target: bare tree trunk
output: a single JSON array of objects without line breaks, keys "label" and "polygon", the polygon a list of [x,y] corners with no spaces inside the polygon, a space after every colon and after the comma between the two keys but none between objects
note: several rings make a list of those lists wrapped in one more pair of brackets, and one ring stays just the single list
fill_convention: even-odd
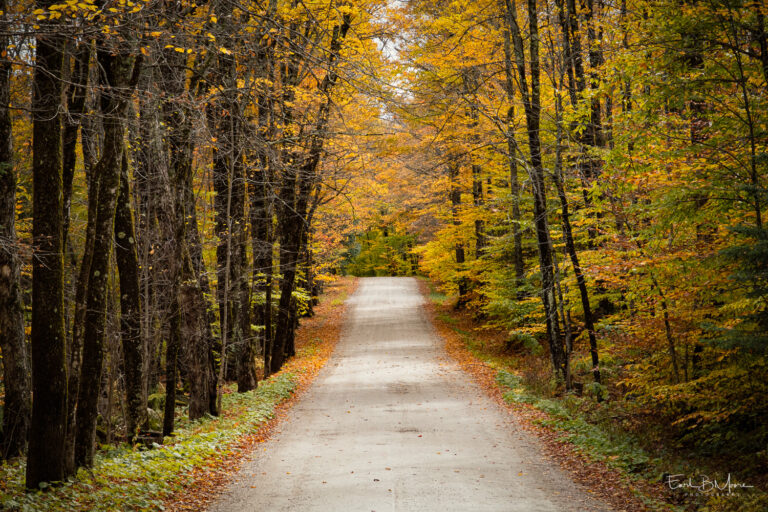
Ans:
[{"label": "bare tree trunk", "polygon": [[270,373],[276,373],[282,366],[287,355],[294,353],[293,338],[295,327],[295,311],[292,304],[292,294],[295,289],[304,232],[307,228],[309,202],[316,184],[318,166],[322,156],[331,104],[330,93],[336,83],[338,76],[335,66],[342,43],[350,26],[350,14],[344,14],[340,25],[334,27],[329,47],[328,58],[329,71],[319,86],[319,91],[326,99],[319,108],[314,132],[310,137],[309,149],[302,162],[289,165],[280,190],[281,207],[278,212],[281,242],[280,259],[280,268],[283,275],[275,337],[274,352],[271,359]]},{"label": "bare tree trunk", "polygon": [[[451,204],[451,214],[453,225],[458,228],[461,224],[459,210],[461,206],[461,190],[458,182],[459,176],[459,166],[454,162],[448,162],[449,181],[450,185],[449,196]],[[463,274],[464,270],[465,258],[464,244],[460,241],[456,241],[454,248],[454,253],[457,266],[457,272],[462,275],[457,279],[458,293],[459,297],[455,308],[459,309],[463,308],[468,300],[467,295],[469,291],[468,280]]]},{"label": "bare tree trunk", "polygon": [[510,183],[510,192],[512,203],[513,240],[512,259],[515,271],[516,286],[520,287],[523,283],[524,273],[524,262],[522,250],[522,238],[520,204],[520,188],[518,176],[517,156],[519,151],[517,141],[515,137],[514,116],[514,103],[515,99],[513,83],[514,72],[512,62],[512,53],[509,26],[503,30],[504,37],[505,67],[505,87],[508,101],[510,105],[507,112],[507,123],[506,130]]},{"label": "bare tree trunk", "polygon": [[[68,474],[74,473],[76,469],[75,463],[76,425],[77,404],[80,384],[82,357],[88,286],[95,236],[95,223],[91,222],[87,224],[85,244],[76,285],[75,300],[75,308],[71,340],[68,356],[68,372],[67,424],[65,448],[67,470]],[[93,172],[88,175],[88,219],[95,219],[98,202],[98,181],[94,179]],[[90,134],[83,130],[83,149],[86,145],[85,140]]]},{"label": "bare tree trunk", "polygon": [[206,333],[203,323],[206,322],[207,316],[204,309],[205,304],[199,300],[199,285],[195,279],[188,279],[182,285],[180,291],[180,327],[181,338],[185,340],[192,353],[189,358],[188,377],[190,389],[189,410],[189,420],[199,419],[209,412],[209,395],[210,377],[208,355],[208,346],[205,339]]},{"label": "bare tree trunk", "polygon": [[127,429],[128,437],[131,441],[141,430],[147,429],[147,407],[144,389],[146,389],[144,369],[141,323],[142,318],[138,260],[128,172],[128,158],[124,149],[122,160],[119,191],[117,201],[114,227],[115,235],[115,250],[120,282],[120,308],[121,316],[120,323],[123,353],[127,409]]},{"label": "bare tree trunk", "polygon": [[77,466],[92,466],[94,453],[98,398],[102,372],[106,326],[106,307],[109,264],[112,247],[117,197],[119,188],[124,145],[124,130],[122,117],[127,101],[124,90],[128,86],[132,72],[134,59],[127,53],[113,54],[111,49],[98,49],[97,61],[103,73],[101,108],[103,117],[104,139],[102,155],[94,170],[94,179],[98,183],[99,197],[95,218],[88,223],[93,222],[95,229],[94,247],[89,272],[88,292],[83,343],[83,358],[77,406],[75,460]]},{"label": "bare tree trunk", "polygon": [[[15,221],[16,217],[16,175],[14,167],[12,142],[13,138],[10,108],[11,93],[11,63],[7,55],[9,40],[8,35],[0,35],[0,47],[3,51],[0,61],[0,350],[2,354],[3,380],[5,393],[2,429],[0,433],[0,459],[15,457],[25,452],[31,412],[31,385],[29,359],[24,330],[24,306],[20,286],[20,263],[16,241]],[[0,0],[0,11],[7,12],[7,0]],[[8,34],[4,21],[0,27],[0,33]]]},{"label": "bare tree trunk", "polygon": [[518,70],[518,77],[525,110],[530,154],[531,176],[534,200],[534,223],[536,232],[542,283],[541,295],[547,326],[550,355],[554,371],[568,386],[569,382],[566,356],[561,337],[555,285],[553,250],[549,233],[544,176],[541,152],[540,127],[540,73],[538,23],[536,0],[527,0],[529,29],[530,85],[529,90],[522,35],[516,19],[516,11],[513,0],[505,0],[507,22],[514,41],[514,52]]},{"label": "bare tree trunk", "polygon": [[[252,293],[258,297],[265,296],[263,305],[255,305],[253,314],[255,325],[262,327],[260,337],[264,367],[264,379],[270,374],[272,353],[274,353],[274,343],[272,295],[274,258],[274,207],[271,195],[274,174],[272,150],[267,143],[275,134],[274,104],[271,90],[263,84],[257,98],[258,114],[257,133],[253,134],[257,151],[256,160],[259,168],[251,167],[249,174],[249,184],[250,200],[249,211],[251,230],[253,267],[252,272]],[[259,78],[274,80],[275,68],[273,57],[273,43],[267,43],[265,38],[259,47],[256,62],[256,67]],[[277,5],[274,0],[270,0],[267,11],[273,16]]]},{"label": "bare tree trunk", "polygon": [[[187,245],[191,266],[190,273],[196,277],[197,284],[194,288],[194,308],[202,315],[198,320],[197,328],[201,330],[195,337],[200,345],[194,349],[199,361],[200,368],[204,368],[204,374],[199,389],[201,403],[207,398],[207,405],[201,414],[208,413],[215,416],[219,414],[217,399],[217,365],[214,351],[215,343],[212,326],[215,322],[215,315],[213,303],[207,298],[211,296],[211,289],[204,264],[202,253],[202,245],[197,224],[197,215],[193,190],[187,188],[186,195],[187,217],[189,221],[187,228]],[[192,410],[190,407],[190,418]]]},{"label": "bare tree trunk", "polygon": [[63,199],[64,209],[63,218],[64,224],[63,228],[64,246],[65,254],[67,250],[67,243],[70,215],[73,182],[76,160],[77,137],[81,122],[81,117],[85,108],[87,87],[89,74],[91,50],[91,42],[87,40],[80,43],[74,54],[74,65],[70,85],[66,95],[67,99],[67,114],[64,119],[63,142]]},{"label": "bare tree trunk", "polygon": [[200,70],[196,69],[190,80],[185,74],[189,63],[185,55],[168,49],[162,53],[163,62],[160,67],[162,76],[160,85],[173,101],[166,101],[162,108],[166,131],[165,142],[168,159],[169,179],[173,205],[171,217],[166,223],[172,226],[173,249],[168,271],[170,306],[169,310],[170,325],[166,347],[166,361],[165,378],[166,394],[163,424],[163,435],[170,435],[174,428],[174,422],[179,353],[183,346],[182,318],[183,286],[188,280],[196,280],[187,242],[191,228],[186,225],[197,220],[190,214],[190,208],[194,208],[194,196],[191,192],[193,185],[193,153],[192,126],[195,120],[192,102],[197,92],[201,77]]},{"label": "bare tree trunk", "polygon": [[174,430],[178,360],[182,336],[181,321],[181,304],[180,295],[183,289],[179,289],[177,293],[173,295],[171,305],[170,325],[169,334],[166,347],[166,366],[165,385],[166,389],[162,432],[163,436],[170,436]]},{"label": "bare tree trunk", "polygon": [[[273,215],[271,202],[268,195],[269,177],[268,161],[266,155],[259,155],[260,169],[250,173],[249,183],[250,193],[250,207],[249,212],[251,229],[253,262],[252,277],[252,285],[253,293],[257,298],[257,303],[254,307],[253,316],[253,324],[261,328],[260,338],[264,360],[265,378],[269,373],[273,344],[272,327],[272,310],[271,299],[273,256],[272,229]],[[264,303],[259,306],[258,302],[263,294]],[[266,152],[267,148],[261,148],[261,152]]]},{"label": "bare tree trunk", "polygon": [[[63,285],[63,202],[61,119],[61,95],[62,53],[65,38],[58,33],[56,23],[49,22],[50,31],[37,33],[32,105],[33,117],[33,241],[34,245],[31,340],[33,388],[33,402],[26,473],[26,487],[34,490],[43,482],[62,481],[67,476],[64,463],[65,453],[67,386],[65,353],[66,339],[64,324]],[[50,0],[38,1],[36,7],[45,9],[54,3]]]}]

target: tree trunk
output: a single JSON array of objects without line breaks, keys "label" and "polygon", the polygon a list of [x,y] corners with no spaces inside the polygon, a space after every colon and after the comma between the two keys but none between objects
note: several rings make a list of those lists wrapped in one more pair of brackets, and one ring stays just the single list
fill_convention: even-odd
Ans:
[{"label": "tree trunk", "polygon": [[[458,182],[459,176],[459,166],[454,162],[449,162],[448,165],[450,188],[449,194],[451,205],[451,213],[453,225],[458,229],[460,225],[461,190]],[[460,275],[457,280],[458,292],[458,298],[456,308],[461,309],[466,305],[468,291],[468,281],[464,273],[465,256],[464,245],[459,239],[454,245],[454,249],[457,271]]]},{"label": "tree trunk", "polygon": [[192,354],[189,358],[188,377],[190,390],[189,409],[189,419],[194,420],[202,417],[209,412],[209,393],[210,379],[208,355],[208,346],[205,339],[206,335],[205,329],[202,324],[206,321],[205,304],[199,300],[199,285],[195,279],[188,279],[181,285],[179,307],[180,305],[180,327],[181,339],[185,340]]},{"label": "tree trunk", "polygon": [[95,218],[88,223],[93,222],[95,235],[88,280],[88,291],[83,342],[83,358],[76,416],[77,428],[75,451],[75,465],[89,467],[93,465],[98,399],[102,372],[106,322],[106,307],[109,264],[112,248],[116,206],[124,146],[124,132],[122,115],[127,101],[123,89],[127,87],[133,67],[133,58],[127,54],[114,54],[108,49],[100,49],[96,58],[103,74],[102,81],[104,88],[101,94],[101,109],[103,118],[104,136],[102,155],[94,170],[94,180],[98,183],[99,197]]},{"label": "tree trunk", "polygon": [[[33,402],[26,473],[26,486],[30,489],[37,489],[40,483],[64,480],[66,476],[64,458],[67,392],[63,291],[63,203],[61,120],[62,60],[64,37],[57,32],[56,22],[49,22],[49,31],[38,33],[36,37],[36,59],[33,80],[33,242],[34,246],[31,339],[33,387]],[[45,9],[55,2],[49,0],[37,2],[36,7]]]},{"label": "tree trunk", "polygon": [[518,77],[525,110],[534,201],[534,222],[536,233],[542,284],[541,297],[546,320],[550,355],[555,374],[563,380],[567,386],[570,381],[565,351],[561,340],[560,325],[555,288],[553,250],[548,227],[545,185],[541,151],[540,128],[540,73],[538,23],[536,5],[536,0],[527,0],[529,28],[530,78],[530,90],[528,84],[522,35],[516,20],[514,2],[510,0],[505,0],[507,21],[514,41],[514,52],[518,70]]},{"label": "tree trunk", "polygon": [[557,133],[556,162],[555,166],[554,179],[561,205],[562,225],[566,251],[571,261],[577,281],[584,315],[584,323],[588,334],[592,367],[593,380],[600,384],[599,357],[596,336],[590,300],[585,277],[581,268],[573,237],[568,200],[564,188],[562,172],[562,140],[563,136],[562,101],[560,94],[556,92],[556,111]]},{"label": "tree trunk", "polygon": [[120,319],[127,408],[127,436],[131,440],[142,430],[147,429],[146,377],[144,370],[144,357],[141,327],[141,306],[138,258],[136,248],[136,241],[129,183],[127,153],[123,150],[119,191],[116,208],[114,228],[116,241],[115,250],[120,282]]},{"label": "tree trunk", "polygon": [[[25,452],[31,412],[31,385],[29,359],[24,330],[24,307],[20,284],[20,263],[16,241],[15,223],[16,213],[16,175],[14,167],[12,142],[13,138],[10,108],[11,63],[6,53],[9,42],[8,35],[0,35],[0,48],[4,52],[0,60],[0,242],[0,310],[0,351],[2,355],[3,377],[5,396],[3,407],[3,421],[0,433],[0,459],[15,457]],[[0,11],[7,12],[7,0],[0,0]],[[8,33],[4,22],[0,32]]]},{"label": "tree trunk", "polygon": [[[263,164],[260,172],[252,172],[249,180],[250,186],[250,217],[252,244],[253,267],[252,272],[252,289],[256,304],[253,309],[253,324],[262,329],[257,337],[261,340],[262,354],[264,358],[265,378],[269,372],[273,341],[271,319],[271,297],[273,260],[272,231],[272,215],[271,202],[268,197],[267,178],[268,169]],[[263,304],[259,304],[263,297]]]},{"label": "tree trunk", "polygon": [[[486,244],[486,238],[484,222],[482,218],[482,208],[484,204],[482,173],[482,167],[476,162],[477,158],[470,152],[470,157],[472,177],[472,188],[473,204],[475,208],[475,250],[476,258],[481,258],[484,253]],[[479,116],[476,98],[472,98],[476,93],[478,87],[477,78],[478,70],[473,67],[463,73],[464,85],[464,93],[470,103],[469,110],[469,127],[472,131],[470,138],[475,145],[479,144],[480,137],[477,131],[479,127]]]},{"label": "tree trunk", "polygon": [[67,243],[71,204],[73,183],[76,160],[77,137],[80,126],[80,121],[85,107],[86,93],[90,66],[91,46],[89,41],[84,41],[77,47],[74,56],[74,63],[71,81],[66,95],[67,99],[67,115],[64,119],[63,142],[63,202],[64,206],[63,219],[63,241],[65,254],[67,251]]},{"label": "tree trunk", "polygon": [[[293,212],[284,212],[282,221],[280,225],[280,268],[282,276],[280,283],[280,294],[273,352],[270,362],[269,374],[273,374],[278,372],[284,363],[289,342],[294,326],[294,321],[291,314],[292,300],[298,264],[298,258],[300,246],[300,231],[303,227],[304,219],[294,208]],[[280,199],[284,201],[287,199],[286,195],[293,195],[292,191],[284,192]]]},{"label": "tree trunk", "polygon": [[[133,154],[134,166],[133,181],[136,204],[137,239],[140,268],[140,281],[143,304],[142,332],[144,340],[144,372],[147,380],[145,391],[147,395],[157,387],[160,361],[155,355],[167,322],[162,322],[161,318],[168,310],[169,296],[161,290],[168,288],[160,276],[169,269],[169,253],[167,244],[161,244],[163,230],[172,233],[173,209],[167,182],[167,159],[163,158],[162,137],[159,132],[159,101],[149,95],[139,94],[139,113],[132,146],[135,150]],[[154,78],[155,63],[151,62],[145,68],[139,86],[140,91],[148,90]]]},{"label": "tree trunk", "polygon": [[274,351],[271,358],[270,373],[276,373],[283,365],[286,355],[294,353],[293,338],[295,327],[295,310],[292,310],[292,294],[295,289],[304,232],[307,228],[309,202],[316,184],[318,166],[322,156],[331,104],[330,93],[337,81],[338,75],[335,66],[342,43],[350,26],[350,14],[343,14],[341,24],[334,27],[329,47],[328,60],[329,69],[319,86],[319,90],[326,98],[319,108],[313,133],[310,137],[309,148],[301,163],[294,162],[288,166],[279,192],[281,205],[278,211],[278,221],[280,229],[280,268],[283,275],[275,336]]},{"label": "tree trunk", "polygon": [[162,108],[166,132],[165,137],[171,194],[173,198],[170,217],[166,223],[173,234],[168,237],[174,242],[168,269],[169,283],[169,331],[166,346],[166,395],[163,426],[163,434],[167,436],[173,432],[174,424],[176,388],[178,371],[178,357],[183,344],[181,311],[182,301],[182,283],[194,277],[187,241],[189,229],[186,224],[196,220],[190,216],[190,208],[194,208],[193,179],[192,170],[194,143],[191,138],[192,126],[195,120],[194,109],[191,101],[198,88],[200,76],[196,71],[189,81],[186,76],[187,56],[166,48],[163,54],[160,85],[173,101],[165,101]]},{"label": "tree trunk", "polygon": [[166,349],[165,402],[164,407],[163,426],[162,430],[163,436],[170,436],[174,431],[178,358],[182,336],[181,325],[181,303],[180,296],[183,289],[180,287],[179,291],[173,295],[171,305],[170,326]]},{"label": "tree trunk", "polygon": [[[68,356],[68,372],[67,424],[65,448],[66,457],[65,462],[68,474],[75,473],[76,418],[81,372],[82,352],[87,304],[88,283],[95,238],[95,223],[91,222],[87,224],[85,244],[76,286],[75,297],[75,308],[71,340]],[[93,171],[88,177],[88,219],[95,219],[98,203],[98,180],[94,180]],[[85,130],[82,134],[85,138]]]},{"label": "tree trunk", "polygon": [[510,105],[507,112],[507,123],[506,130],[510,183],[510,193],[512,201],[513,244],[512,259],[515,271],[515,282],[517,287],[522,286],[524,275],[524,262],[522,250],[522,238],[520,204],[520,189],[517,164],[518,146],[515,136],[514,117],[514,73],[512,62],[512,55],[509,26],[503,30],[504,38],[505,87],[508,101]]},{"label": "tree trunk", "polygon": [[191,266],[190,273],[195,276],[197,283],[193,288],[194,294],[195,308],[201,312],[200,321],[197,325],[201,333],[194,335],[200,346],[193,349],[200,359],[198,364],[205,368],[204,381],[198,389],[201,394],[200,401],[204,401],[207,395],[207,406],[201,415],[206,412],[217,417],[219,413],[217,399],[217,366],[215,350],[215,341],[212,327],[215,322],[215,315],[213,303],[207,298],[211,296],[211,289],[203,259],[201,239],[197,224],[197,216],[194,195],[194,191],[190,188],[186,188],[186,197],[187,217],[189,221],[186,232],[187,240],[187,245]]}]

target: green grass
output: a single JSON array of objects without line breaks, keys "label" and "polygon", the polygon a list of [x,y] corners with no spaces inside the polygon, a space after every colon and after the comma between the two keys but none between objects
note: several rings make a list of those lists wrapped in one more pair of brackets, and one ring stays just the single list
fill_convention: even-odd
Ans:
[{"label": "green grass", "polygon": [[25,461],[18,460],[0,465],[0,510],[17,511],[123,511],[162,510],[163,501],[192,481],[192,470],[232,454],[235,444],[242,436],[257,431],[262,424],[273,416],[276,405],[291,395],[297,384],[295,375],[284,373],[263,383],[256,390],[242,394],[234,393],[223,396],[222,409],[235,412],[229,417],[207,418],[193,422],[181,421],[173,438],[168,438],[164,444],[148,449],[124,445],[106,448],[98,453],[92,470],[81,469],[76,478],[44,490],[27,493],[24,488]]},{"label": "green grass", "polygon": [[331,302],[332,307],[333,306],[339,306],[343,304],[347,299],[347,292],[341,292],[338,297],[334,298]]},{"label": "green grass", "polygon": [[562,399],[546,398],[538,396],[525,386],[520,377],[504,370],[499,370],[496,378],[498,385],[509,390],[503,395],[506,402],[527,403],[547,413],[551,419],[542,420],[541,423],[562,433],[561,439],[575,445],[579,451],[586,453],[590,458],[604,462],[609,466],[630,473],[642,474],[650,468],[651,457],[640,447],[640,443],[626,433],[608,430],[588,422],[581,413],[583,402],[591,399],[571,396]]},{"label": "green grass", "polygon": [[421,280],[427,284],[428,288],[428,299],[432,302],[438,305],[444,305],[449,298],[448,295],[439,290],[433,282],[423,276],[416,276]]},{"label": "green grass", "polygon": [[435,290],[430,290],[429,295],[429,299],[433,302],[439,305],[444,305],[448,297],[446,294]]}]

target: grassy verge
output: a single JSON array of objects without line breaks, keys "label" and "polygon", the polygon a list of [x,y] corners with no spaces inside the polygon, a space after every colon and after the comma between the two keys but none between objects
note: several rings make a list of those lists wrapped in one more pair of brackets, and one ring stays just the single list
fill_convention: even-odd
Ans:
[{"label": "grassy verge", "polygon": [[290,396],[299,381],[293,373],[283,373],[267,381],[252,392],[241,394],[228,394],[223,397],[224,414],[220,419],[208,418],[184,424],[177,429],[175,437],[168,439],[166,444],[148,449],[127,446],[111,447],[99,452],[92,470],[81,469],[76,478],[59,486],[34,493],[26,493],[24,489],[25,462],[21,461],[3,465],[0,472],[0,509],[25,511],[118,510],[161,510],[166,498],[189,483],[194,470],[230,456],[239,438],[258,429],[262,424],[273,416],[276,405]]},{"label": "grassy verge", "polygon": [[[120,511],[197,510],[214,497],[238,467],[243,457],[268,436],[275,417],[280,415],[308,385],[328,359],[338,338],[343,312],[337,299],[350,293],[354,286],[354,280],[343,280],[329,287],[313,318],[303,321],[297,336],[297,356],[289,361],[281,372],[260,383],[256,390],[246,393],[225,393],[222,400],[222,414],[219,418],[209,417],[193,422],[179,419],[174,437],[150,449],[127,445],[106,447],[98,452],[93,469],[81,469],[73,480],[40,491],[27,493],[24,488],[25,463],[22,458],[0,465],[0,511]],[[183,415],[186,411],[179,409],[178,414]]]},{"label": "grassy verge", "polygon": [[715,478],[721,486],[727,481],[728,473],[688,453],[686,458],[672,446],[655,446],[642,436],[643,429],[625,423],[632,415],[623,410],[624,402],[620,399],[601,401],[595,399],[606,390],[585,386],[584,396],[553,394],[554,384],[549,378],[549,366],[545,356],[510,350],[506,347],[504,334],[485,327],[467,313],[454,311],[449,299],[434,300],[430,283],[424,281],[424,294],[432,300],[428,307],[436,328],[445,341],[446,351],[499,402],[513,411],[525,428],[535,433],[542,441],[546,451],[573,474],[574,478],[618,510],[631,511],[665,511],[754,512],[768,510],[768,500],[765,493],[757,489],[732,489],[732,493],[707,491],[688,488],[669,489],[669,475],[684,475],[681,479],[687,483],[690,476],[694,485],[701,485],[704,474],[711,483]]}]

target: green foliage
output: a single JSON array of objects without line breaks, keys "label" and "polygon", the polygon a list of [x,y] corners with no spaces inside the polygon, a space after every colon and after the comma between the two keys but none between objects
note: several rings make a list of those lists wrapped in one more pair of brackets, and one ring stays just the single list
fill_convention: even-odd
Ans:
[{"label": "green foliage", "polygon": [[584,393],[588,396],[592,397],[599,400],[604,400],[608,398],[608,388],[604,385],[600,383],[596,382],[588,382],[584,387]]},{"label": "green foliage", "polygon": [[764,357],[752,358],[735,358],[721,362],[719,367],[706,372],[699,378],[673,385],[642,383],[637,379],[632,381],[631,393],[639,407],[651,407],[668,420],[668,427],[677,433],[682,444],[690,445],[703,452],[716,453],[725,449],[732,454],[753,455],[755,447],[764,446],[768,443],[768,428],[764,420],[768,412],[768,362]]},{"label": "green foliage", "polygon": [[520,345],[528,352],[534,355],[541,355],[545,352],[543,347],[537,338],[526,332],[516,331],[510,331],[507,343],[511,345]]},{"label": "green foliage", "polygon": [[571,443],[594,459],[604,461],[610,465],[631,473],[643,470],[650,459],[637,442],[626,436],[612,435],[604,429],[588,422],[579,412],[579,405],[584,399],[569,396],[567,399],[543,398],[535,396],[524,386],[522,378],[509,372],[502,370],[497,373],[496,381],[500,386],[510,388],[503,398],[509,402],[528,403],[548,414],[550,419],[542,420],[543,424],[555,428],[563,433],[562,439]]},{"label": "green foliage", "polygon": [[360,235],[355,237],[350,241],[349,262],[345,269],[348,274],[361,277],[366,276],[401,276],[412,275],[412,266],[410,249],[414,242],[414,235],[391,233],[386,229],[371,229]]},{"label": "green foliage", "polygon": [[[526,280],[518,286],[513,267],[505,262],[501,261],[490,266],[484,274],[484,278],[487,283],[484,290],[485,302],[482,306],[482,311],[489,317],[490,323],[515,332],[510,334],[513,338],[526,335],[521,329],[526,327],[541,326],[544,322],[544,318],[541,312],[541,302],[530,280]],[[526,341],[522,337],[518,340],[527,348],[534,347],[530,340]]]},{"label": "green foliage", "polygon": [[291,296],[295,302],[297,307],[297,313],[301,316],[307,312],[312,299],[310,291],[305,288],[299,286],[294,289]]},{"label": "green foliage", "polygon": [[738,347],[764,353],[768,351],[768,229],[741,225],[733,228],[733,232],[740,237],[742,243],[722,249],[722,255],[728,260],[736,264],[737,268],[732,277],[736,284],[746,290],[746,296],[749,302],[743,306],[743,312],[735,326],[729,329],[719,329],[709,326],[717,335],[709,342],[725,348]]},{"label": "green foliage", "polygon": [[19,460],[4,463],[0,470],[0,509],[11,511],[101,511],[130,510],[137,511],[162,510],[164,500],[192,482],[192,471],[229,456],[240,437],[256,430],[273,415],[275,406],[291,395],[298,381],[292,374],[281,374],[263,383],[252,392],[227,394],[223,398],[223,409],[229,413],[217,418],[207,417],[193,422],[182,421],[174,437],[166,440],[167,444],[155,445],[151,450],[138,446],[119,446],[97,454],[93,470],[81,469],[75,479],[36,493],[26,493],[24,486],[25,463]]}]

